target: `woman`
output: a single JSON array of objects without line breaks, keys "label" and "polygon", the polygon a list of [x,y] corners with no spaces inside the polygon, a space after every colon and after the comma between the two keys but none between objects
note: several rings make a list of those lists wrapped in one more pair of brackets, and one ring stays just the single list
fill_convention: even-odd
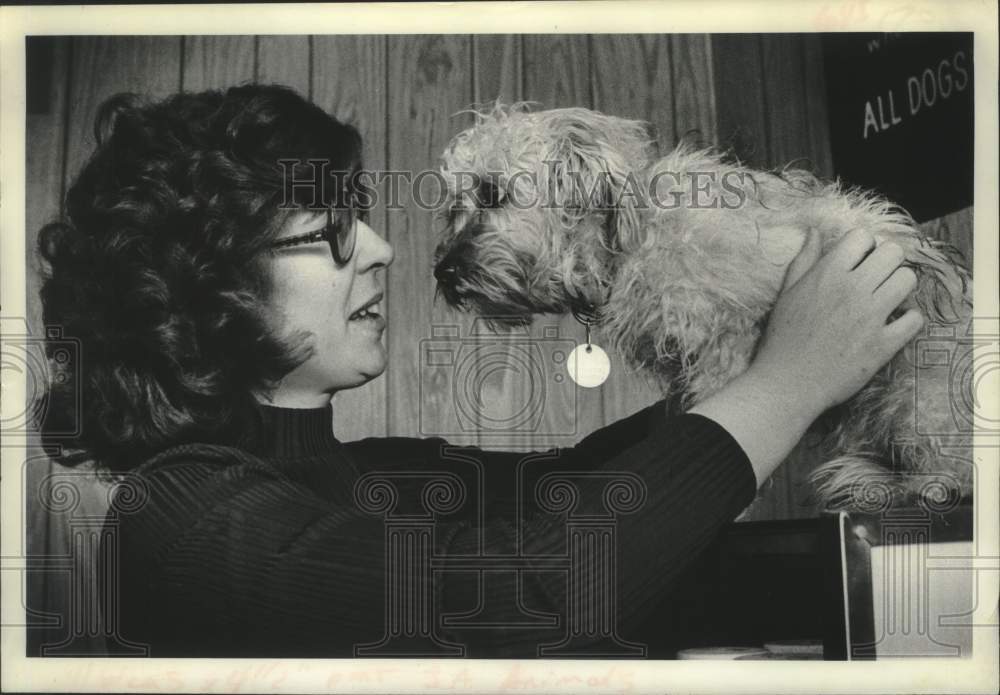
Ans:
[{"label": "woman", "polygon": [[[534,508],[507,515],[514,492],[487,489],[486,499],[441,513],[432,536],[435,558],[508,553],[515,546],[530,560],[514,581],[486,583],[495,628],[464,633],[439,618],[476,609],[481,585],[462,572],[436,572],[432,583],[404,596],[386,583],[399,564],[387,556],[385,521],[355,501],[356,486],[368,471],[395,473],[467,471],[470,459],[483,470],[513,470],[524,455],[445,447],[441,440],[373,439],[344,445],[331,432],[331,395],[366,382],[386,369],[379,273],[393,262],[393,248],[365,223],[349,176],[328,187],[315,210],[309,189],[297,188],[288,201],[278,160],[323,158],[334,172],[360,170],[360,135],[286,88],[250,84],[220,93],[181,94],[145,107],[124,96],[107,102],[98,117],[99,146],[68,193],[68,222],[45,229],[39,246],[52,271],[42,291],[46,320],[82,341],[82,432],[75,444],[106,470],[126,476],[113,517],[118,526],[121,640],[148,645],[152,656],[353,656],[391,632],[412,639],[393,642],[382,654],[429,653],[426,645],[471,644],[471,656],[535,655],[540,643],[558,641],[559,629],[517,621],[527,613],[559,614],[567,605],[566,577],[545,569],[544,558],[566,553],[564,524]],[[631,472],[646,489],[643,507],[617,519],[617,628],[626,638],[665,595],[670,584],[721,528],[742,510],[818,415],[853,394],[920,328],[921,316],[912,311],[887,324],[888,317],[914,286],[913,272],[899,266],[901,253],[862,230],[848,235],[823,258],[813,237],[793,264],[752,368],[740,378],[684,415],[670,417],[662,402],[547,457],[551,471]],[[418,611],[419,625],[399,625],[401,600],[416,596],[430,602]],[[604,483],[583,477],[580,499],[600,498]],[[54,403],[73,400],[55,391]]]}]

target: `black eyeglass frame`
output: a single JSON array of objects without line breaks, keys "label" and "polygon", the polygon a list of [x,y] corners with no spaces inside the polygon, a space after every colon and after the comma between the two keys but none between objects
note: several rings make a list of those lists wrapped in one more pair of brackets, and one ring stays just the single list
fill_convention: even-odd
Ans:
[{"label": "black eyeglass frame", "polygon": [[[268,248],[275,250],[325,241],[329,244],[332,257],[338,266],[344,266],[350,261],[356,247],[357,233],[356,227],[358,218],[352,214],[347,224],[338,225],[334,224],[333,209],[329,205],[326,209],[327,218],[326,223],[322,229],[317,230],[277,240],[269,244]],[[342,251],[340,240],[341,235],[346,239],[346,251]]]}]

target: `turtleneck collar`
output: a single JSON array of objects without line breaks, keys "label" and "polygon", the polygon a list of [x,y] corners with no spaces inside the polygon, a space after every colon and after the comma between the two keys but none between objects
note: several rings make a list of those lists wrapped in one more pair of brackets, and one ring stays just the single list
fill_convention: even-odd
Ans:
[{"label": "turtleneck collar", "polygon": [[284,458],[298,458],[328,454],[340,445],[333,433],[332,404],[324,407],[299,409],[259,405],[260,421],[261,427],[259,432],[254,433],[252,447],[257,454],[269,457]]}]

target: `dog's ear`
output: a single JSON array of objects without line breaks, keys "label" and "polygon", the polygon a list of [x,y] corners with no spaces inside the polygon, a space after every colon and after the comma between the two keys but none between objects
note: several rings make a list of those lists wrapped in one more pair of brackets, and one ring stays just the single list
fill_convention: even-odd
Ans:
[{"label": "dog's ear", "polygon": [[580,108],[569,108],[543,112],[552,145],[545,168],[549,178],[547,189],[554,195],[557,203],[565,206],[568,217],[594,213],[607,215],[605,244],[611,252],[632,252],[638,250],[646,239],[639,212],[647,201],[643,173],[655,155],[655,139],[644,122],[619,118]]},{"label": "dog's ear", "polygon": [[623,180],[621,187],[616,187],[612,194],[618,197],[611,201],[610,214],[607,224],[609,249],[629,253],[637,252],[646,242],[646,228],[641,222],[640,210],[648,204],[648,196],[639,178],[632,176]]}]

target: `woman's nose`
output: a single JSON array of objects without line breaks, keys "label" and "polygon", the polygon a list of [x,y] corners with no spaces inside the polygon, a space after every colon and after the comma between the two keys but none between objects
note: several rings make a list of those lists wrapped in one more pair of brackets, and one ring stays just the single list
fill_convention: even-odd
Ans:
[{"label": "woman's nose", "polygon": [[357,220],[358,229],[357,248],[358,260],[358,270],[363,271],[371,268],[386,267],[390,265],[394,258],[394,251],[392,246],[367,224]]}]

